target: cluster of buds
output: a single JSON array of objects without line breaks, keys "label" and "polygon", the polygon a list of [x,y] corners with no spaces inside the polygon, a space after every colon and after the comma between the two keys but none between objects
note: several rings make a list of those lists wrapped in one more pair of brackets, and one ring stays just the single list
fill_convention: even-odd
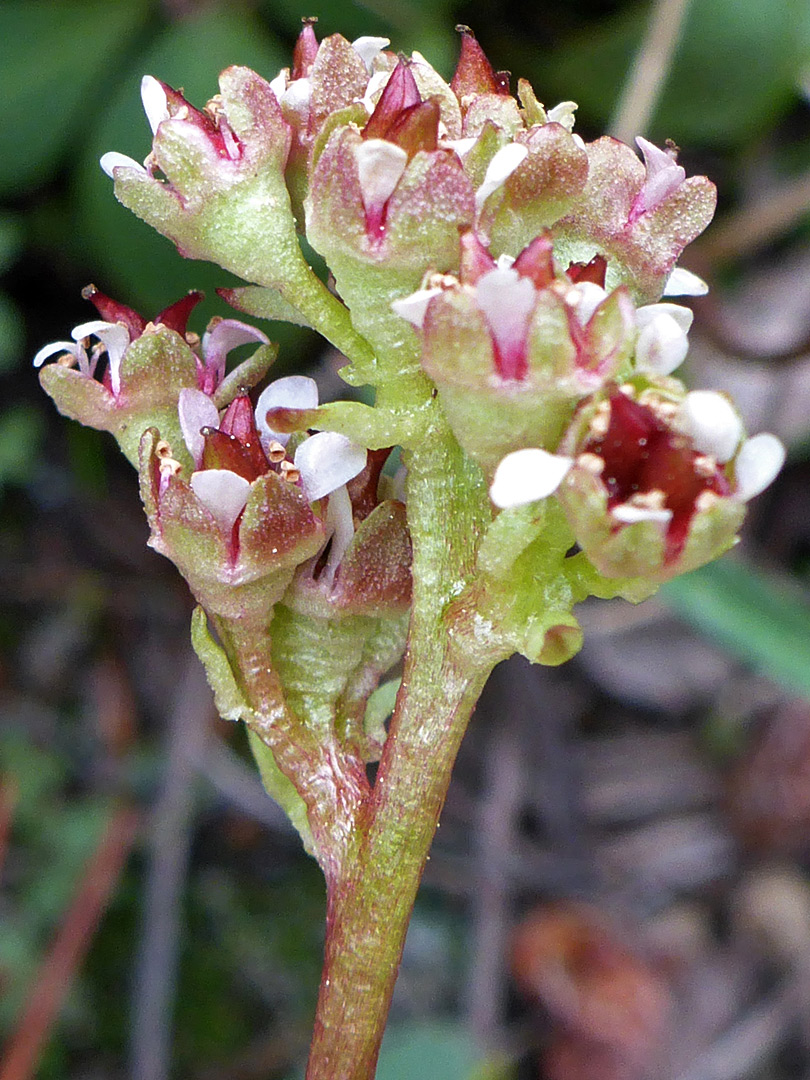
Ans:
[{"label": "cluster of buds", "polygon": [[[185,327],[198,293],[163,311],[152,323],[92,290],[101,319],[74,328],[73,339],[40,349],[35,362],[60,357],[42,371],[42,382],[66,414],[114,433],[132,462],[138,462],[155,546],[175,560],[208,611],[233,614],[247,605],[269,614],[281,597],[304,618],[372,617],[408,610],[410,548],[404,508],[382,471],[391,437],[379,426],[394,417],[406,456],[420,441],[416,415],[437,403],[454,436],[486,477],[495,516],[553,496],[567,519],[561,551],[575,543],[602,577],[659,582],[711,559],[734,543],[746,502],[771,482],[785,454],[772,434],[747,438],[734,406],[720,392],[688,391],[673,375],[686,356],[692,312],[669,298],[705,292],[705,284],[676,265],[683,248],[707,226],[715,207],[715,187],[704,177],[687,177],[674,148],[636,140],[641,153],[609,137],[586,143],[574,130],[574,102],[544,108],[525,79],[512,95],[508,73],[495,72],[471,32],[463,27],[459,63],[449,83],[419,54],[395,56],[385,38],[317,38],[312,20],[306,20],[289,67],[270,80],[239,66],[224,70],[217,95],[199,110],[168,84],[146,75],[140,88],[153,143],[143,164],[113,152],[101,158],[119,199],[173,241],[184,255],[214,260],[250,284],[221,294],[239,310],[310,324],[352,355],[347,380],[372,383],[380,392],[377,420],[352,428],[361,412],[321,410],[311,379],[285,378],[256,393],[274,355],[264,333],[235,319],[217,319],[200,339]],[[303,260],[298,233],[326,260],[335,288],[327,289]],[[250,341],[259,346],[254,356],[227,375],[226,353]]]}]

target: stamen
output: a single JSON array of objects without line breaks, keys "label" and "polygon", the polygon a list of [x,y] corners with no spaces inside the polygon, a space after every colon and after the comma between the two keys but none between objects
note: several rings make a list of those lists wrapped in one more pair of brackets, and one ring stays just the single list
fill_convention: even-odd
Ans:
[{"label": "stamen", "polygon": [[701,455],[696,458],[694,462],[694,467],[696,475],[704,479],[709,479],[714,476],[717,466],[717,462],[715,458],[709,455]]},{"label": "stamen", "polygon": [[283,444],[276,440],[271,440],[266,449],[266,453],[269,461],[274,464],[283,462],[286,456],[286,450]]},{"label": "stamen", "polygon": [[66,352],[58,357],[56,361],[57,365],[70,368],[76,366],[78,362],[76,357],[74,354]]},{"label": "stamen", "polygon": [[292,462],[286,461],[282,461],[280,467],[280,474],[283,479],[290,483],[296,483],[300,478],[300,471]]},{"label": "stamen", "polygon": [[191,331],[187,331],[184,336],[185,341],[192,349],[196,349],[200,344],[201,339],[198,333]]},{"label": "stamen", "polygon": [[577,466],[583,469],[592,475],[597,477],[601,475],[605,468],[605,460],[597,454],[586,452],[579,455],[576,461]]},{"label": "stamen", "polygon": [[635,399],[636,395],[636,390],[634,386],[629,383],[625,383],[619,387],[619,391],[626,396],[631,399]]},{"label": "stamen", "polygon": [[709,510],[721,501],[721,496],[710,490],[703,490],[697,497],[695,501],[695,509],[700,512]]},{"label": "stamen", "polygon": [[162,478],[166,478],[176,476],[182,471],[182,464],[172,457],[164,456],[159,463],[159,470]]},{"label": "stamen", "polygon": [[664,492],[659,489],[654,489],[647,492],[639,492],[632,495],[625,501],[625,504],[647,510],[660,510],[664,508],[665,504],[665,497]]},{"label": "stamen", "polygon": [[188,119],[189,113],[189,109],[187,105],[181,105],[176,111],[171,118],[176,119],[184,120]]},{"label": "stamen", "polygon": [[598,438],[603,438],[609,430],[611,414],[611,407],[609,401],[603,401],[598,405],[594,415],[591,420],[589,429],[590,434]]},{"label": "stamen", "polygon": [[168,441],[161,439],[155,444],[155,453],[158,458],[168,459],[172,457],[172,449]]}]

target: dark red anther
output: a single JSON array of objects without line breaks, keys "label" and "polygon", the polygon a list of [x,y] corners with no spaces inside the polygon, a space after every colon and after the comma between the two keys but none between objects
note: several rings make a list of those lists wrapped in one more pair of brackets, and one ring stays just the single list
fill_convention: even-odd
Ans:
[{"label": "dark red anther", "polygon": [[460,280],[466,284],[475,285],[481,276],[496,268],[496,261],[474,231],[470,230],[461,234],[460,241],[461,250],[460,257]]},{"label": "dark red anther", "polygon": [[587,263],[572,263],[566,272],[569,279],[572,283],[591,282],[605,288],[607,261],[603,255],[597,254]]},{"label": "dark red anther", "polygon": [[189,316],[194,307],[204,299],[204,293],[195,290],[189,292],[186,296],[170,305],[158,314],[154,321],[165,326],[181,335],[185,335]]},{"label": "dark red anther", "polygon": [[495,72],[470,28],[459,24],[456,29],[461,35],[461,49],[457,67],[450,84],[451,88],[460,101],[467,96],[490,93],[497,94],[509,93],[509,73],[500,73],[506,76],[506,90],[502,79]]},{"label": "dark red anther", "polygon": [[146,325],[146,320],[135,310],[104,295],[95,285],[91,284],[82,289],[81,295],[83,299],[88,300],[93,304],[103,320],[112,323],[122,322],[129,331],[130,339],[134,340],[142,335]]},{"label": "dark red anther", "polygon": [[530,279],[538,290],[548,287],[554,279],[553,245],[550,235],[546,233],[542,233],[529,243],[519,254],[513,265],[514,270],[521,276]]},{"label": "dark red anther", "polygon": [[388,140],[391,127],[397,123],[405,110],[421,103],[421,96],[408,63],[401,59],[391,74],[372,114],[362,133],[364,139],[378,138]]},{"label": "dark red anther", "polygon": [[293,65],[290,79],[295,80],[308,76],[315,61],[318,52],[319,46],[314,30],[314,25],[317,21],[317,17],[308,17],[301,20],[304,24],[295,45],[293,53]]}]

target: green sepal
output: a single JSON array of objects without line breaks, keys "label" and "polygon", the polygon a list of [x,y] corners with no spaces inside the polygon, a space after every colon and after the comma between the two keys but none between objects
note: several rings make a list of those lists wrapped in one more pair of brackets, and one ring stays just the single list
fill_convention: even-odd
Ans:
[{"label": "green sepal", "polygon": [[556,122],[536,126],[518,136],[515,142],[528,148],[528,156],[506,180],[502,187],[487,198],[478,227],[490,236],[493,253],[505,253],[515,256],[534,238],[565,215],[580,200],[588,175],[588,160],[586,152],[578,146],[569,132]]}]

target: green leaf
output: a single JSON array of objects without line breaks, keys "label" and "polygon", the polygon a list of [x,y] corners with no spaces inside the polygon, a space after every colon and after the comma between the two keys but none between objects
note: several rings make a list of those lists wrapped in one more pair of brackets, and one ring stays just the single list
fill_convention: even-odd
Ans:
[{"label": "green leaf", "polygon": [[107,72],[115,71],[145,19],[148,6],[146,0],[132,0],[125,4],[111,4],[106,0],[50,0],[6,0],[0,7],[0,97],[3,102],[3,123],[0,127],[0,194],[19,192],[45,178],[59,157],[80,139],[87,120],[100,106],[98,91]]},{"label": "green leaf", "polygon": [[719,642],[757,670],[795,693],[810,697],[810,599],[788,578],[765,573],[737,559],[726,558],[670,582],[661,588],[660,595],[676,612],[708,636]]}]

